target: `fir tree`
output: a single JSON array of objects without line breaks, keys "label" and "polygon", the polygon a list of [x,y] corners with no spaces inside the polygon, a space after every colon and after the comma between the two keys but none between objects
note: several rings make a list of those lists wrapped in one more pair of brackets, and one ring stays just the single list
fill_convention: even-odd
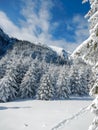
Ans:
[{"label": "fir tree", "polygon": [[17,87],[18,85],[17,90],[18,95],[20,90],[20,85],[22,81],[22,80],[24,77],[24,76],[28,69],[29,65],[28,66],[29,62],[29,60],[27,64],[26,61],[28,60],[20,59],[15,66],[15,68],[13,72],[15,75],[16,77]]},{"label": "fir tree", "polygon": [[38,84],[39,80],[38,82],[39,79],[37,71],[37,67],[36,64],[33,63],[29,68],[25,75],[24,76],[24,77],[21,83],[20,88],[20,96],[23,98],[33,98],[35,96],[37,88],[38,88]]},{"label": "fir tree", "polygon": [[54,87],[52,85],[51,80],[52,82],[51,77],[49,73],[47,73],[43,75],[40,82],[40,87],[38,89],[37,93],[36,98],[40,100],[49,100],[53,99],[54,95]]},{"label": "fir tree", "polygon": [[57,99],[57,83],[60,72],[61,68],[60,66],[56,66],[52,64],[49,66],[49,68],[48,72],[51,76],[51,83],[54,88],[54,99]]},{"label": "fir tree", "polygon": [[[91,9],[89,9],[91,10],[87,13],[86,18],[88,18],[88,21],[90,25],[90,35],[92,42],[92,43],[94,47],[94,51],[95,51],[98,45],[98,0],[89,0]],[[98,126],[98,79],[97,79],[91,89],[90,94],[96,97],[96,98],[93,102],[90,107],[91,111],[95,113],[95,118],[90,127],[89,126],[89,130],[97,130]],[[82,1],[86,2],[85,0]],[[98,78],[97,75],[96,77]]]},{"label": "fir tree", "polygon": [[0,79],[3,78],[6,72],[7,67],[7,63],[8,59],[7,55],[3,57],[0,61]]},{"label": "fir tree", "polygon": [[70,93],[70,89],[68,85],[68,75],[67,70],[69,69],[64,67],[66,66],[63,66],[60,72],[57,82],[57,89],[56,93],[57,99],[64,99],[69,98]]},{"label": "fir tree", "polygon": [[17,94],[16,88],[17,88],[16,78],[12,70],[8,70],[10,71],[6,74],[8,75],[5,75],[0,81],[0,101],[4,102],[14,100],[16,98]]},{"label": "fir tree", "polygon": [[70,86],[71,95],[80,95],[81,92],[80,87],[80,78],[79,80],[80,76],[79,78],[79,73],[77,69],[72,69],[70,73],[69,78],[68,86]]}]

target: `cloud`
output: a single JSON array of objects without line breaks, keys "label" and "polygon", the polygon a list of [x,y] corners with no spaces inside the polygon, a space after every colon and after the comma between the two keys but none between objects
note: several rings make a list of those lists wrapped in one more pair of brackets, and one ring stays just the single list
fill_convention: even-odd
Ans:
[{"label": "cloud", "polygon": [[34,36],[36,37],[36,41],[43,42],[41,43],[45,43],[48,41],[45,39],[49,39],[48,40],[52,37],[50,33],[49,32],[51,24],[50,20],[51,20],[50,8],[51,9],[53,5],[54,4],[50,1],[52,0],[43,1],[45,0],[38,0],[34,1],[30,0],[26,1],[23,0],[24,4],[24,8],[22,9],[21,14],[25,17],[26,21],[22,21],[21,19],[21,23],[22,27],[28,30],[29,28],[30,33]]},{"label": "cloud", "polygon": [[46,0],[48,1],[42,0],[32,0],[24,1],[26,0],[21,0],[23,4],[22,5],[22,9],[21,7],[20,14],[25,18],[23,19],[20,18],[19,21],[20,26],[15,25],[11,20],[6,14],[5,12],[1,11],[0,12],[0,27],[3,28],[4,31],[12,37],[15,37],[22,40],[27,40],[35,43],[39,43],[39,42],[44,44],[57,46],[65,48],[66,50],[71,52],[85,39],[88,35],[88,31],[87,29],[88,27],[85,21],[81,15],[75,15],[72,19],[72,20],[66,22],[67,30],[74,32],[74,34],[72,37],[74,38],[74,42],[70,42],[65,39],[67,38],[65,38],[58,40],[52,40],[54,39],[52,33],[53,29],[61,25],[60,24],[58,21],[53,23],[52,21],[51,23],[52,15],[51,10],[54,6],[54,4],[52,0]]},{"label": "cloud", "polygon": [[17,33],[19,31],[17,25],[16,27],[12,21],[11,23],[11,21],[6,15],[4,12],[0,11],[0,27],[4,29],[9,35],[10,33],[10,36],[14,36],[16,31]]},{"label": "cloud", "polygon": [[66,26],[67,24],[67,30],[74,32],[74,35],[71,37],[75,37],[74,38],[75,43],[80,44],[81,43],[89,36],[88,25],[87,21],[84,19],[84,17],[78,14],[74,15],[76,16],[73,16],[72,20],[68,21],[67,20]]},{"label": "cloud", "polygon": [[31,1],[33,0],[27,0],[29,1],[22,0],[23,4],[22,9],[20,13],[22,14],[25,19],[26,20],[19,19],[20,25],[20,27],[16,26],[8,17],[3,11],[0,11],[0,27],[4,29],[4,31],[10,35],[11,36],[16,37],[22,40],[28,40],[32,42],[36,42],[34,43],[40,42],[44,44],[45,43],[50,40],[52,36],[51,35],[49,32],[51,24],[50,19],[51,21],[51,17],[50,10],[52,8],[53,4],[51,1],[51,0],[44,1],[42,0],[37,0]]},{"label": "cloud", "polygon": [[50,41],[50,44],[56,46],[62,47],[66,49],[67,51],[72,52],[77,48],[75,47],[78,47],[82,42],[88,38],[89,34],[88,26],[88,22],[86,21],[82,15],[78,14],[77,14],[73,16],[72,19],[69,20],[65,22],[66,26],[67,26],[66,30],[73,33],[73,35],[69,34],[69,39],[73,38],[74,40],[72,41],[68,40],[70,41],[66,40],[66,38],[64,39],[52,41]]},{"label": "cloud", "polygon": [[23,28],[25,27],[20,28],[13,23],[7,16],[4,12],[0,11],[0,20],[1,18],[0,23],[0,27],[8,34],[9,34],[10,37],[14,37],[18,38],[22,40],[25,39],[23,40],[28,40],[32,41],[34,37],[35,40],[35,36],[31,36],[33,35],[29,32],[29,29]]}]

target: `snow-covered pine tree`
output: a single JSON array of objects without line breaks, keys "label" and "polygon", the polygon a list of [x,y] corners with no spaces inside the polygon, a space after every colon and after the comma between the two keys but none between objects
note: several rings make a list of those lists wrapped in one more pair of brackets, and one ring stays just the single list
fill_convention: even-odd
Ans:
[{"label": "snow-covered pine tree", "polygon": [[71,95],[77,96],[80,95],[80,94],[81,90],[80,92],[81,87],[80,89],[81,84],[80,86],[80,80],[79,73],[77,68],[73,68],[73,66],[70,70],[69,81],[68,82],[68,86],[70,86],[70,89]]},{"label": "snow-covered pine tree", "polygon": [[90,92],[91,85],[93,82],[92,83],[93,77],[93,73],[91,69],[91,66],[87,65],[85,65],[85,66],[80,68],[79,71],[80,87],[80,95],[82,96],[89,95],[89,90]]},{"label": "snow-covered pine tree", "polygon": [[21,83],[20,86],[20,97],[23,98],[34,98],[35,94],[36,94],[36,90],[37,90],[39,83],[38,85],[39,81],[39,78],[38,69],[36,65],[36,63],[31,62],[31,64],[28,70],[24,76],[24,78],[23,78]]},{"label": "snow-covered pine tree", "polygon": [[[20,85],[24,76],[28,69],[29,65],[29,61],[24,59],[18,59],[20,60],[16,63],[15,68],[13,73],[14,73],[16,77],[16,81],[18,86],[17,91],[19,94]],[[27,61],[28,61],[28,62],[27,63]]]},{"label": "snow-covered pine tree", "polygon": [[62,67],[60,66],[56,66],[53,64],[52,63],[49,67],[48,72],[51,76],[51,83],[54,88],[55,92],[54,90],[55,95],[54,93],[54,99],[57,99],[56,90],[57,92],[57,83],[58,77],[60,73],[60,71]]},{"label": "snow-covered pine tree", "polygon": [[89,81],[87,81],[88,79],[87,75],[88,76],[86,73],[87,72],[83,72],[79,74],[80,85],[79,89],[80,87],[80,93],[79,94],[80,96],[84,96],[89,95],[89,86],[88,88]]},{"label": "snow-covered pine tree", "polygon": [[[34,61],[36,66],[37,79],[38,81],[37,80],[38,84],[39,84],[40,84],[40,80],[43,74],[45,74],[46,71],[47,73],[49,68],[49,64],[47,64],[44,60],[41,62],[40,63],[38,59],[37,59]],[[38,86],[39,86],[40,85],[38,85]]]},{"label": "snow-covered pine tree", "polygon": [[40,82],[40,86],[37,91],[36,98],[39,100],[49,100],[53,99],[54,95],[54,88],[51,82],[52,80],[50,75],[47,71],[42,77]]},{"label": "snow-covered pine tree", "polygon": [[[94,46],[94,51],[98,45],[98,0],[89,0],[91,9],[90,10],[86,16],[87,19],[88,17],[88,21],[90,25],[90,35],[92,42]],[[98,76],[96,76],[97,78],[92,88],[91,89],[90,94],[96,97],[92,104],[91,104],[90,108],[93,113],[95,113],[95,118],[92,123],[90,127],[89,126],[89,130],[97,130],[98,128]],[[86,2],[85,0],[82,1]]]},{"label": "snow-covered pine tree", "polygon": [[5,56],[1,59],[0,60],[0,79],[4,77],[6,71],[8,58],[7,55]]},{"label": "snow-covered pine tree", "polygon": [[95,115],[95,117],[92,123],[89,128],[89,130],[98,130],[98,79],[97,79],[90,92],[90,95],[94,97],[95,97],[95,99],[90,106],[91,113],[92,111]]},{"label": "snow-covered pine tree", "polygon": [[17,63],[19,59],[20,58],[17,58],[15,54],[15,50],[13,49],[12,51],[8,51],[7,50],[6,55],[3,56],[0,60],[0,78],[4,78],[3,77],[6,73],[6,71],[11,69],[12,66],[14,66],[14,68]]},{"label": "snow-covered pine tree", "polygon": [[[12,57],[10,55],[10,58],[7,54],[4,59],[3,57],[1,60],[3,62],[0,62],[1,64],[1,68],[5,67],[4,68],[4,73],[2,74],[4,74],[0,80],[0,100],[4,102],[13,100],[17,97],[18,93],[18,91],[17,91],[19,88],[17,81],[17,75],[16,71],[17,69],[17,65],[19,65],[19,59],[15,58],[15,57],[14,53]],[[5,60],[6,58],[6,61]],[[6,63],[6,66],[5,64]],[[3,65],[5,66],[2,66]]]},{"label": "snow-covered pine tree", "polygon": [[15,99],[17,95],[17,91],[16,90],[17,86],[16,77],[13,72],[13,69],[10,69],[6,75],[0,80],[0,101],[3,102],[10,101]]},{"label": "snow-covered pine tree", "polygon": [[69,71],[68,67],[62,66],[62,68],[58,77],[57,83],[56,86],[57,86],[56,91],[56,95],[57,99],[64,99],[69,98],[70,93],[70,89],[68,85],[68,69]]}]

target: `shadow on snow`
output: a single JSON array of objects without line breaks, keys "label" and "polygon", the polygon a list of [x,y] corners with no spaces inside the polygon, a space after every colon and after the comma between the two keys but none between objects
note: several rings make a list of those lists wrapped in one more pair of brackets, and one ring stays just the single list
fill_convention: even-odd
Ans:
[{"label": "shadow on snow", "polygon": [[26,107],[10,107],[0,106],[0,110],[4,110],[11,109],[21,109],[24,108],[22,109],[30,108],[32,108],[28,106]]}]

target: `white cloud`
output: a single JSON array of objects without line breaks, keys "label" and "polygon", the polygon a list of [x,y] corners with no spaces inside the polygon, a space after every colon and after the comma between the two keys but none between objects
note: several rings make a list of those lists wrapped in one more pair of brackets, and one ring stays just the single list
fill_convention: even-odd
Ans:
[{"label": "white cloud", "polygon": [[[22,40],[27,40],[36,43],[40,42],[44,44],[52,45],[57,46],[64,47],[67,51],[71,51],[72,52],[83,40],[86,34],[88,36],[87,25],[85,21],[80,15],[77,15],[72,18],[72,23],[70,21],[67,25],[67,29],[72,30],[74,29],[75,37],[75,41],[74,43],[68,42],[67,43],[66,39],[57,40],[53,40],[53,37],[51,33],[52,29],[56,29],[55,28],[60,25],[59,24],[58,22],[52,23],[51,22],[52,15],[50,11],[53,6],[54,6],[52,1],[50,0],[45,1],[45,0],[27,0],[22,0],[23,4],[24,2],[22,9],[20,13],[24,16],[25,20],[19,19],[20,25],[20,27],[16,26],[8,17],[5,12],[0,11],[0,27],[4,29],[5,32],[11,36],[15,37]],[[76,26],[75,29],[72,25],[72,24],[75,25]]]},{"label": "white cloud", "polygon": [[[0,11],[0,27],[4,29],[4,31],[10,35],[11,36],[16,37],[22,40],[29,40],[29,41],[37,43],[37,42],[46,43],[50,40],[52,36],[51,35],[49,32],[50,26],[50,22],[49,20],[51,19],[50,10],[51,9],[53,5],[51,1],[46,1],[40,0],[40,4],[38,8],[37,6],[39,1],[35,0],[37,1],[27,0],[29,1],[22,0],[24,3],[24,5],[21,11],[21,14],[24,16],[25,20],[20,19],[19,22],[20,20],[20,27],[16,26],[7,16],[3,11]],[[39,9],[37,13],[36,10],[36,9]]]},{"label": "white cloud", "polygon": [[4,29],[9,35],[10,33],[10,36],[16,35],[14,34],[19,31],[18,28],[19,27],[16,27],[13,23],[12,21],[11,23],[11,21],[6,15],[4,12],[0,11],[0,27]]},{"label": "white cloud", "polygon": [[87,21],[82,17],[84,16],[78,15],[77,15],[73,17],[73,24],[76,24],[75,36],[77,37],[75,37],[77,42],[78,43],[84,42],[82,41],[87,38],[89,34],[88,28],[88,24]]},{"label": "white cloud", "polygon": [[78,15],[73,16],[72,20],[71,20],[66,23],[67,27],[67,30],[74,31],[74,38],[76,43],[79,44],[83,42],[83,40],[84,40],[89,36],[88,25],[87,21],[82,17],[84,16],[82,16],[78,14]]},{"label": "white cloud", "polygon": [[67,41],[66,39],[51,41],[50,40],[50,44],[56,46],[54,45],[65,48],[67,51],[71,52],[75,51],[73,50],[77,48],[75,47],[77,47],[89,36],[88,25],[87,21],[82,17],[84,16],[82,16],[78,14],[78,15],[73,16],[71,20],[66,22],[67,28],[67,30],[74,32],[74,35],[71,35],[69,36],[74,38],[74,42]]},{"label": "white cloud", "polygon": [[22,40],[24,39],[25,40],[31,40],[29,41],[33,40],[33,38],[35,39],[35,37],[33,37],[32,39],[32,35],[31,33],[30,35],[29,29],[26,29],[22,27],[22,28],[17,27],[7,16],[4,12],[0,11],[0,20],[1,18],[0,23],[0,27],[8,34],[9,34],[10,37],[14,37],[18,38]]},{"label": "white cloud", "polygon": [[50,23],[51,25],[50,21],[51,17],[50,10],[51,9],[53,5],[51,1],[52,0],[48,1],[50,0],[44,1],[45,0],[34,1],[30,0],[26,1],[23,0],[25,5],[21,12],[21,14],[25,17],[26,21],[21,21],[21,23],[23,27],[24,28],[28,30],[28,28],[30,29],[30,33],[34,36],[36,37],[36,41],[42,42],[43,43],[47,43],[47,39],[48,40],[52,37],[50,33],[49,34],[50,25],[51,27]]}]

